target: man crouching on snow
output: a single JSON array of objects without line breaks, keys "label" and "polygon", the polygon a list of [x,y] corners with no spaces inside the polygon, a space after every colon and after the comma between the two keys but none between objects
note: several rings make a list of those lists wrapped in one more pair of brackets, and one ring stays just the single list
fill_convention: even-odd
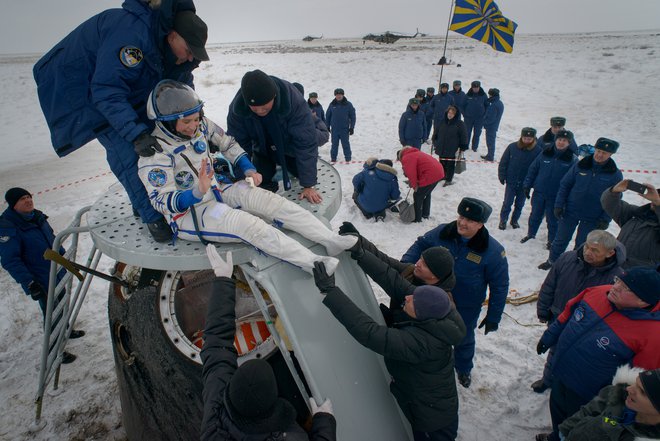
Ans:
[{"label": "man crouching on snow", "polygon": [[[245,242],[267,254],[297,266],[311,274],[314,261],[323,261],[330,272],[334,272],[338,262],[336,258],[316,255],[296,241],[265,222],[262,217],[275,225],[295,231],[307,238],[324,246],[331,257],[356,244],[356,238],[343,236],[334,233],[308,211],[282,197],[257,187],[261,182],[262,178],[239,145],[219,127],[202,114],[203,103],[192,88],[176,81],[164,80],[159,83],[149,96],[147,110],[150,119],[157,120],[153,135],[159,142],[152,156],[140,158],[138,165],[140,177],[155,209],[168,217],[175,236],[191,241]],[[247,179],[237,179],[242,173]],[[246,181],[252,179],[253,186]]]}]

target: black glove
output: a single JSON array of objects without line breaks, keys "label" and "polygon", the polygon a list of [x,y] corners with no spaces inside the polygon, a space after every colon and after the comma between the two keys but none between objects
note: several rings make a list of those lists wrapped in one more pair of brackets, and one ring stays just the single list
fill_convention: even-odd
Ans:
[{"label": "black glove", "polygon": [[559,207],[555,207],[553,211],[554,214],[557,219],[562,219],[564,214],[564,209]]},{"label": "black glove", "polygon": [[607,229],[609,226],[609,222],[607,221],[598,221],[596,224],[596,225],[595,229],[602,230],[607,230]]},{"label": "black glove", "polygon": [[500,185],[505,185],[506,182],[505,179],[501,178],[500,177],[499,182],[502,184]]},{"label": "black glove", "polygon": [[28,288],[29,293],[32,299],[36,301],[46,297],[47,295],[46,291],[44,289],[41,284],[35,281],[33,281],[29,283]]},{"label": "black glove", "polygon": [[323,262],[318,261],[314,263],[314,267],[313,272],[315,283],[321,293],[327,293],[331,289],[335,287],[335,279],[334,275],[328,275],[326,271],[325,266]]},{"label": "black glove", "polygon": [[551,311],[547,310],[549,311],[543,312],[537,312],[537,315],[540,323],[547,323],[552,320],[553,315]]},{"label": "black glove", "polygon": [[354,130],[355,129],[351,128],[349,130],[349,136],[353,135],[354,134]]},{"label": "black glove", "polygon": [[486,335],[490,332],[494,332],[498,330],[499,325],[496,323],[488,322],[486,317],[480,324],[478,328],[480,329],[484,327],[485,327],[485,335]]},{"label": "black glove", "polygon": [[212,153],[216,153],[220,151],[219,146],[209,140],[208,146],[209,150],[209,153],[214,154]]},{"label": "black glove", "polygon": [[153,156],[157,152],[163,152],[162,148],[159,144],[157,138],[151,135],[146,131],[138,136],[133,142],[135,152],[140,156],[144,157],[148,157]]},{"label": "black glove", "polygon": [[531,188],[525,188],[523,189],[526,199],[530,199],[531,195]]},{"label": "black glove", "polygon": [[339,228],[339,234],[342,235],[348,235],[352,234],[354,235],[358,235],[360,234],[356,228],[351,222],[346,222],[345,220]]},{"label": "black glove", "polygon": [[548,351],[549,347],[543,343],[542,339],[538,342],[537,346],[536,351],[537,349],[537,354],[541,355],[542,354]]}]

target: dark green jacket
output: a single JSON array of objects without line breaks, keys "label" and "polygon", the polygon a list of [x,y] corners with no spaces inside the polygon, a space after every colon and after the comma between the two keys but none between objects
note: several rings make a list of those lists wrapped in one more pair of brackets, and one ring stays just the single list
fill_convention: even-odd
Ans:
[{"label": "dark green jacket", "polygon": [[626,384],[617,384],[603,388],[597,396],[559,426],[559,430],[564,434],[566,441],[629,441],[647,439],[660,439],[660,425],[650,426],[637,423],[622,425],[625,409],[625,400],[627,396]]},{"label": "dark green jacket", "polygon": [[[335,287],[328,292],[323,302],[354,338],[362,345],[384,356],[387,369],[392,377],[390,389],[414,430],[428,432],[436,431],[454,422],[458,416],[458,399],[454,374],[453,346],[462,341],[466,332],[464,323],[453,306],[449,314],[442,319],[415,320],[400,310],[391,311],[391,325],[385,326],[379,324],[354,304],[339,288]],[[370,263],[380,262],[389,269],[374,276],[368,272],[393,300],[402,302],[406,295],[411,294],[415,287],[403,279],[394,268],[389,267],[367,251],[365,256]]]}]

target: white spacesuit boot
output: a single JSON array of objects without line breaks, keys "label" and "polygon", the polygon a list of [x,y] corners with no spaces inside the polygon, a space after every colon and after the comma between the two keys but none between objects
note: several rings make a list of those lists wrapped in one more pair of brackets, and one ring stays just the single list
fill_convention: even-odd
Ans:
[{"label": "white spacesuit boot", "polygon": [[333,232],[322,222],[307,210],[281,196],[260,188],[251,188],[243,181],[239,181],[223,193],[223,199],[229,206],[240,206],[244,210],[280,225],[282,227],[297,232],[306,238],[324,246],[330,256],[335,256],[352,247],[358,241],[356,236],[342,236]]},{"label": "white spacesuit boot", "polygon": [[[206,206],[197,206],[197,213],[200,218],[198,222],[204,239],[215,242],[246,242],[266,254],[297,266],[311,274],[315,260],[324,262],[329,274],[334,273],[339,261],[333,257],[316,255],[297,241],[291,238],[276,228],[269,225],[263,220],[258,217],[239,209],[233,209],[224,204],[214,203]],[[192,220],[192,212],[180,219],[179,237],[190,240],[199,240],[195,232]]]}]

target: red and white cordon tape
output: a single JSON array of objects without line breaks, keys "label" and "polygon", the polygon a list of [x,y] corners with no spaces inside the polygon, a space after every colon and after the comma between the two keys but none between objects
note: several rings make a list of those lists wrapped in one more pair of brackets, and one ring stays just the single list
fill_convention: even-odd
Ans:
[{"label": "red and white cordon tape", "polygon": [[108,172],[102,173],[91,177],[85,178],[71,182],[47,189],[42,190],[35,193],[32,195],[38,195],[43,194],[79,184],[80,183],[89,181],[113,174],[109,170]]},{"label": "red and white cordon tape", "polygon": [[[630,169],[619,169],[623,173],[649,174],[658,174],[657,170]],[[499,161],[472,160],[468,159],[462,159],[467,163],[492,164],[499,164]],[[343,161],[329,162],[334,165],[357,164],[364,164],[364,161],[350,160],[352,161]],[[459,161],[459,159],[447,159],[443,158],[443,160],[450,161]]]}]

